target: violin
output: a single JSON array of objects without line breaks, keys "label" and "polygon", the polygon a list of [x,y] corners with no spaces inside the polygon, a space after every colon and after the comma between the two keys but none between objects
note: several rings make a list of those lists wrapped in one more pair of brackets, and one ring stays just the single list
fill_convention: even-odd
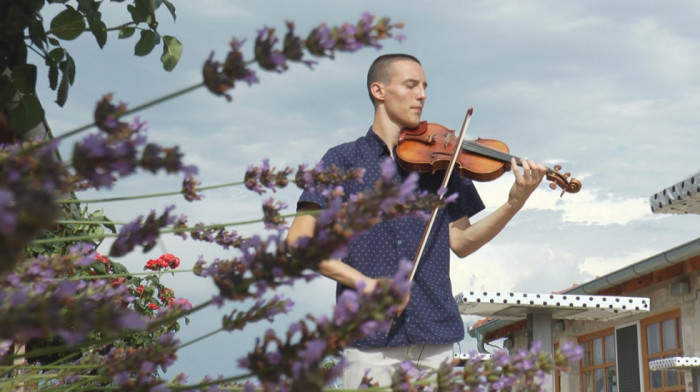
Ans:
[{"label": "violin", "polygon": [[[398,163],[407,170],[433,173],[439,170],[448,168],[457,150],[456,145],[459,141],[454,131],[438,124],[423,121],[417,127],[403,129],[400,135],[396,152]],[[459,169],[460,175],[478,181],[485,182],[493,180],[499,177],[505,172],[511,170],[511,158],[515,158],[516,165],[522,166],[521,158],[509,154],[509,147],[500,140],[477,138],[475,141],[464,140],[460,146],[455,164],[455,169]],[[554,190],[559,186],[562,190],[560,197],[565,193],[577,193],[581,188],[582,184],[577,178],[570,178],[570,173],[560,173],[561,166],[557,165],[552,168],[547,167],[546,178],[550,182],[549,187]]]}]

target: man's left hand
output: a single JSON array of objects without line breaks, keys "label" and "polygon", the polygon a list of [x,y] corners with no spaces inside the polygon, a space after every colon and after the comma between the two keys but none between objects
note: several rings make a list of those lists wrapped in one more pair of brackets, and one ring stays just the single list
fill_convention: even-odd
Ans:
[{"label": "man's left hand", "polygon": [[509,193],[508,202],[509,203],[518,209],[522,207],[531,194],[539,185],[547,172],[547,168],[539,163],[524,159],[521,160],[522,166],[522,172],[516,164],[515,158],[511,158],[511,164],[515,177],[515,181]]}]

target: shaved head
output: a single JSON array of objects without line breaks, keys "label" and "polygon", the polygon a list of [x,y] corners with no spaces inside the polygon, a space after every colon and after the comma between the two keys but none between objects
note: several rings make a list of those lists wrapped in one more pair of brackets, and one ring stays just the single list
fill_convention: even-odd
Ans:
[{"label": "shaved head", "polygon": [[367,87],[370,99],[374,105],[375,101],[370,89],[372,84],[376,82],[386,84],[390,82],[392,74],[391,73],[391,67],[394,62],[404,60],[412,61],[420,65],[420,61],[413,56],[406,54],[388,54],[377,57],[370,67],[367,76]]}]

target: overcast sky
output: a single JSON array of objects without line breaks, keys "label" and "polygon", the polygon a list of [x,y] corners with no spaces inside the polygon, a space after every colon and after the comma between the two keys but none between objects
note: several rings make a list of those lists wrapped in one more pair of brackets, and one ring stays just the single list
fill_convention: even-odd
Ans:
[{"label": "overcast sky", "polygon": [[[119,42],[113,33],[102,51],[87,34],[66,45],[77,62],[77,76],[65,108],[58,108],[41,72],[40,89],[50,125],[56,135],[90,122],[95,102],[106,92],[133,106],[201,81],[201,66],[212,50],[223,61],[231,37],[248,38],[242,50],[249,59],[257,29],[267,25],[284,33],[286,20],[294,21],[301,36],[320,23],[356,22],[364,11],[405,23],[405,42],[385,41],[381,51],[370,49],[321,60],[313,71],[297,63],[282,75],[259,72],[260,83],[250,88],[241,83],[232,93],[234,101],[229,103],[203,89],[138,114],[150,123],[149,139],[164,145],[180,144],[187,163],[198,165],[203,186],[241,180],[246,167],[268,157],[274,166],[314,164],[329,147],[362,136],[371,124],[372,112],[364,81],[369,64],[378,54],[408,52],[422,60],[429,84],[423,119],[458,130],[468,107],[475,107],[468,135],[505,141],[512,153],[551,165],[559,164],[584,184],[580,193],[560,195],[543,184],[498,238],[464,260],[452,259],[453,291],[476,290],[550,293],[582,283],[697,238],[700,219],[697,215],[662,215],[650,213],[649,196],[686,178],[700,170],[698,127],[700,123],[700,3],[691,1],[588,1],[584,2],[522,1],[257,1],[202,0],[173,2],[178,10],[175,24],[164,8],[159,13],[161,34],[175,35],[184,45],[183,59],[172,73],[161,70],[159,48],[146,58],[132,57],[135,38]],[[322,315],[331,312],[334,284],[323,277],[285,291],[296,303],[294,314],[271,323],[263,322],[241,333],[221,333],[180,351],[180,359],[167,376],[186,371],[193,382],[204,375],[237,374],[235,360],[253,347],[253,339],[269,327],[280,331],[307,313]],[[90,204],[115,221],[127,221],[174,203],[192,222],[223,223],[260,217],[260,197],[238,187],[207,192],[205,200],[189,204],[176,197],[131,202]],[[208,260],[232,257],[236,254],[176,237],[164,237],[158,248],[146,255],[136,252],[120,260],[132,271],[141,270],[145,261],[168,251],[182,258],[182,268],[190,268],[201,254]],[[122,181],[102,197],[179,189],[181,178],[142,174]],[[162,278],[179,295],[200,303],[217,293],[212,281],[185,274]],[[218,328],[223,315],[236,304],[195,314],[179,335],[183,342]],[[508,172],[496,181],[476,185],[488,209],[474,217],[474,222],[504,202],[514,176]],[[116,24],[127,20],[123,5],[105,4],[105,9]],[[299,190],[291,189],[273,195],[294,206]],[[260,226],[239,227],[243,233],[265,233]],[[468,338],[460,345],[463,351],[473,350],[475,343]],[[72,140],[61,146],[68,157]],[[472,324],[479,318],[465,317],[465,323]]]}]

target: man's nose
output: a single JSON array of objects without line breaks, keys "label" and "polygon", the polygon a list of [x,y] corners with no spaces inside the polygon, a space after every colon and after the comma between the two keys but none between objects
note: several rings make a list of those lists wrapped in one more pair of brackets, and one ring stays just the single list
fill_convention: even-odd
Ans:
[{"label": "man's nose", "polygon": [[420,86],[417,90],[417,99],[423,101],[427,98],[426,92],[426,88],[422,86]]}]

